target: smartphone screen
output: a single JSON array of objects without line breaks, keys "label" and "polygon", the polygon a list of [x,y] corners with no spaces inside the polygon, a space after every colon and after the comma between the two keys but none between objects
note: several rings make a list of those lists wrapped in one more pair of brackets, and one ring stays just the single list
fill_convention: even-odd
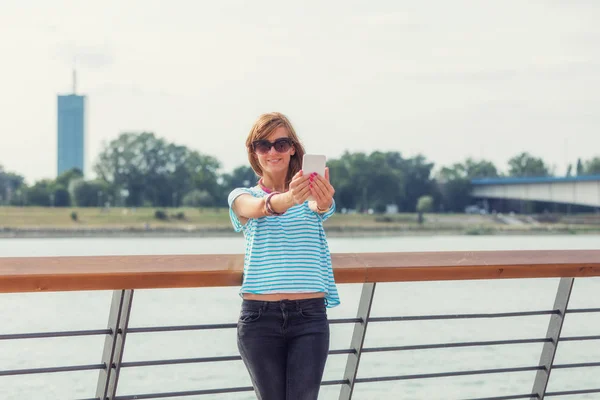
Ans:
[{"label": "smartphone screen", "polygon": [[[303,158],[303,162],[302,167],[303,175],[309,175],[314,172],[318,174],[323,177],[325,176],[326,159],[326,155],[309,154],[305,154]],[[308,200],[310,201],[314,200],[313,196],[309,196]]]},{"label": "smartphone screen", "polygon": [[303,175],[311,174],[311,173],[315,172],[324,177],[325,173],[326,161],[326,156],[324,155],[309,154],[305,154],[303,158],[303,163],[302,167]]}]

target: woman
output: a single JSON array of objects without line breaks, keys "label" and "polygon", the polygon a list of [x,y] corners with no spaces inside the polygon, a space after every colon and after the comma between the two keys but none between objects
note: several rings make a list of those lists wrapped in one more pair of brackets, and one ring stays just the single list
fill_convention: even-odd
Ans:
[{"label": "woman", "polygon": [[[260,179],[256,187],[234,189],[229,196],[230,215],[235,231],[243,231],[246,242],[243,282],[240,292],[243,299],[238,325],[238,348],[250,375],[258,400],[308,400],[317,399],[329,348],[329,326],[325,307],[334,307],[340,303],[331,265],[331,259],[322,223],[335,212],[334,189],[330,183],[328,169],[323,176],[313,174],[305,175],[300,171],[304,149],[288,119],[279,112],[261,115],[250,132],[246,144],[249,162]],[[314,200],[306,201],[310,195]]]}]

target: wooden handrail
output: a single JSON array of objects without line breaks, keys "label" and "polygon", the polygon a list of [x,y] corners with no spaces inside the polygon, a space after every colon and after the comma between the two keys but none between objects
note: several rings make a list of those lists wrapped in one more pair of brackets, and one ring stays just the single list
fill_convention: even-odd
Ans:
[{"label": "wooden handrail", "polygon": [[[240,286],[243,266],[243,255],[150,255],[144,256],[26,257],[0,258],[0,293],[52,291],[70,291],[163,288],[178,288],[224,286]],[[600,276],[600,250],[556,250],[552,251],[488,251],[361,253],[339,253],[331,255],[337,283],[423,281],[518,278],[577,277]]]}]

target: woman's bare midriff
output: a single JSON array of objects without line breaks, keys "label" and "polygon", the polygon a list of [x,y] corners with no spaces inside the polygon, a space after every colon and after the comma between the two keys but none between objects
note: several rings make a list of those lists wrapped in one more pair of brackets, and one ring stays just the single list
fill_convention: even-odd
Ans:
[{"label": "woman's bare midriff", "polygon": [[325,293],[321,292],[312,292],[310,293],[284,293],[264,294],[260,294],[244,293],[243,298],[247,300],[271,301],[292,300],[298,300],[316,298],[320,298],[325,297]]}]

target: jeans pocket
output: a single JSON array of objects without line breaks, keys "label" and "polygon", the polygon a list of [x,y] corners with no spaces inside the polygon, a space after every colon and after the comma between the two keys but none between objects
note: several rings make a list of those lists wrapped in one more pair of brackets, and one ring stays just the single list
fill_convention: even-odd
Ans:
[{"label": "jeans pocket", "polygon": [[256,310],[242,310],[239,317],[239,322],[242,323],[251,323],[256,321],[260,318],[262,314],[262,310],[258,309],[260,310],[254,311]]},{"label": "jeans pocket", "polygon": [[310,319],[316,319],[325,318],[327,317],[326,308],[326,307],[322,306],[324,307],[314,307],[304,308],[300,310],[300,314],[304,317]]}]

